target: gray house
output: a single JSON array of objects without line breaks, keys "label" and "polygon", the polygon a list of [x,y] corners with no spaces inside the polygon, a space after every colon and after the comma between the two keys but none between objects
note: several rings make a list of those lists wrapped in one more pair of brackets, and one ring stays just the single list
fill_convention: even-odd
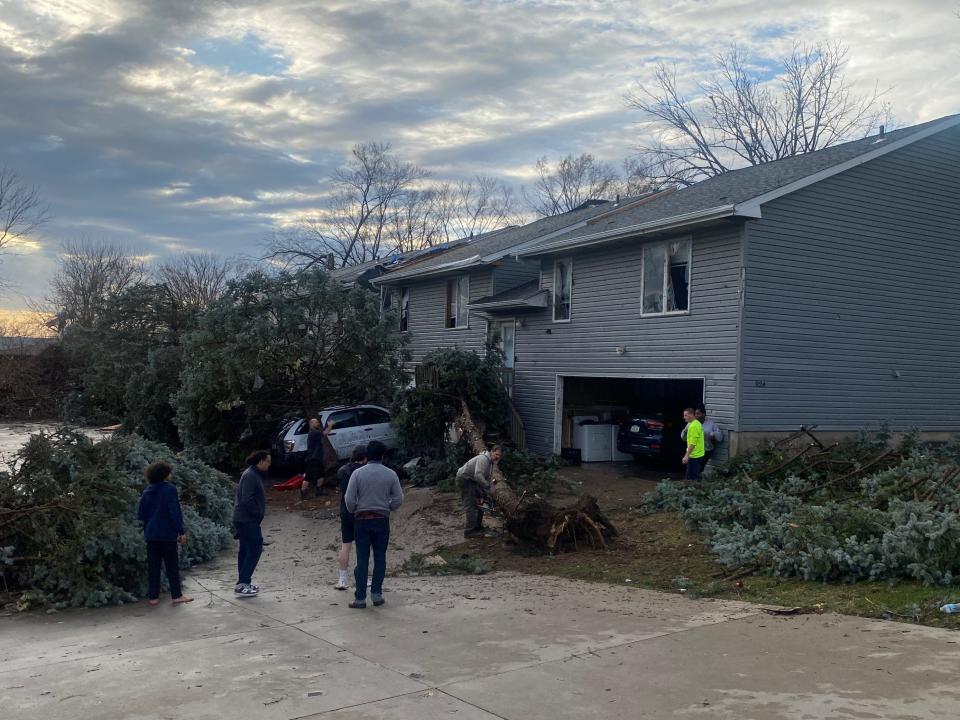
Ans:
[{"label": "gray house", "polygon": [[732,454],[763,439],[788,434],[802,425],[815,425],[827,437],[886,422],[895,430],[918,428],[932,438],[960,429],[960,118],[952,116],[804,155],[731,172],[681,190],[659,193],[628,203],[601,205],[486,236],[374,281],[399,293],[416,363],[437,345],[479,349],[492,332],[503,338],[515,374],[513,401],[525,426],[526,443],[533,452],[555,452],[572,443],[578,416],[613,422],[631,409],[659,408],[669,420],[683,407],[702,401],[728,434]]}]

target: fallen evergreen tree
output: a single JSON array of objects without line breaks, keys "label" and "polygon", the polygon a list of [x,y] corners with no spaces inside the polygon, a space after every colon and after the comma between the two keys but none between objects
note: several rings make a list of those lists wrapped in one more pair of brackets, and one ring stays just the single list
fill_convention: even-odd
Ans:
[{"label": "fallen evergreen tree", "polygon": [[828,447],[806,429],[786,441],[739,456],[720,467],[711,479],[692,485],[664,480],[644,501],[648,512],[673,511],[692,529],[707,536],[707,544],[731,577],[757,572],[815,580],[848,582],[910,578],[929,584],[952,584],[960,575],[960,439],[937,445],[920,443],[913,434],[893,445],[886,433],[865,434]]},{"label": "fallen evergreen tree", "polygon": [[0,471],[0,590],[13,595],[18,608],[42,607],[55,608],[117,604],[136,600],[146,589],[146,548],[136,511],[140,494],[146,483],[142,469],[153,460],[164,460],[173,467],[173,481],[179,490],[188,542],[179,552],[182,567],[211,559],[232,540],[230,532],[234,486],[229,477],[189,457],[175,455],[168,447],[133,436],[120,436],[94,443],[80,432],[66,429],[54,433],[34,435],[13,459],[11,471]]}]

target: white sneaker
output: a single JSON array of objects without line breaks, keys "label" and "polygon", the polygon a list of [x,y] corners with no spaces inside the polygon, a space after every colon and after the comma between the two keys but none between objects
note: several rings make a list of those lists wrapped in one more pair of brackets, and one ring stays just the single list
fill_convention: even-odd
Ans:
[{"label": "white sneaker", "polygon": [[348,575],[346,571],[340,571],[339,573],[338,580],[335,586],[336,589],[342,591],[347,589],[347,583]]}]

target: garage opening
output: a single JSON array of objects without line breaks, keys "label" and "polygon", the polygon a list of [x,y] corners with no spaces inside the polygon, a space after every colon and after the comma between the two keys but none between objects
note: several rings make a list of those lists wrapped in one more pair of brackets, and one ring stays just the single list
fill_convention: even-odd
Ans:
[{"label": "garage opening", "polygon": [[682,411],[687,407],[695,407],[704,401],[704,378],[641,378],[573,377],[560,377],[558,388],[560,395],[558,427],[561,448],[578,449],[581,462],[598,462],[646,460],[680,466],[683,452],[680,434],[683,428]]}]

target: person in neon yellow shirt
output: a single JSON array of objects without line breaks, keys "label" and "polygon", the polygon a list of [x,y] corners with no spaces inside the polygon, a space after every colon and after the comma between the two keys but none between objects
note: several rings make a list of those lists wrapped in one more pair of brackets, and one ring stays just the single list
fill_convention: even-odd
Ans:
[{"label": "person in neon yellow shirt", "polygon": [[699,480],[701,475],[705,453],[705,440],[702,424],[696,419],[695,412],[692,408],[687,408],[683,413],[684,420],[687,424],[685,429],[686,441],[686,451],[683,457],[682,461],[686,468],[686,480]]}]

